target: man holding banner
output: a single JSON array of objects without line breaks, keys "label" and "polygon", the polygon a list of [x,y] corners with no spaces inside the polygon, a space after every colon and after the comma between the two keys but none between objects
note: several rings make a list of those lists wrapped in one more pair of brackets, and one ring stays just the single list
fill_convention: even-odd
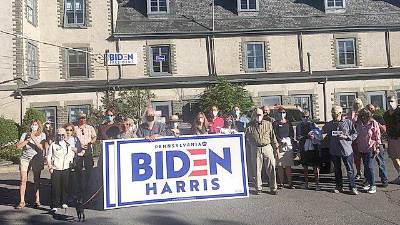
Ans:
[{"label": "man holding banner", "polygon": [[149,107],[148,109],[147,107],[145,114],[144,123],[140,124],[136,134],[138,138],[144,138],[153,141],[158,137],[167,135],[166,134],[166,127],[165,123],[157,122],[154,109]]},{"label": "man holding banner", "polygon": [[[277,193],[277,187],[275,167],[275,160],[278,154],[278,144],[275,133],[273,129],[272,123],[263,119],[263,113],[262,109],[258,108],[253,112],[252,120],[246,130],[246,140],[249,141],[249,145],[251,148],[252,161],[257,163],[256,164],[255,172],[256,176],[255,181],[256,193],[258,196],[262,191],[262,184],[261,173],[263,162],[266,164],[265,166],[267,174],[269,178],[270,192],[271,194],[276,195]],[[254,172],[254,165],[253,170]]]}]

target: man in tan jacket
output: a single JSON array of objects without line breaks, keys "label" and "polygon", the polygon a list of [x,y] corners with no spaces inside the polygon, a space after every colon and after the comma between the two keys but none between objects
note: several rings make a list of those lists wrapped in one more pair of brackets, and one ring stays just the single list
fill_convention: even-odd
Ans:
[{"label": "man in tan jacket", "polygon": [[264,162],[265,164],[266,171],[269,178],[270,192],[271,194],[276,195],[277,193],[277,187],[275,167],[275,161],[278,155],[278,143],[271,122],[263,120],[263,109],[257,108],[253,113],[252,120],[246,130],[246,139],[251,147],[252,162],[256,162],[256,167],[253,166],[253,171],[255,170],[256,175],[255,180],[256,194],[260,194],[262,190],[261,170]]}]

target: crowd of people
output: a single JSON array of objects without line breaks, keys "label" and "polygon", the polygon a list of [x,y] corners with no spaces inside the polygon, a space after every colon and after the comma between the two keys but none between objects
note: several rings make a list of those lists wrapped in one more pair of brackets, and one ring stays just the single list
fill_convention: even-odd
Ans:
[{"label": "crowd of people", "polygon": [[39,185],[41,172],[46,166],[51,174],[51,211],[56,212],[58,208],[65,208],[77,199],[82,199],[87,191],[93,168],[93,146],[98,140],[136,138],[142,138],[153,141],[162,136],[199,135],[212,134],[235,134],[241,132],[245,133],[249,180],[254,182],[256,194],[262,193],[262,168],[265,168],[271,194],[276,195],[281,188],[294,189],[292,170],[294,163],[294,145],[298,146],[304,173],[304,188],[309,190],[309,167],[313,168],[315,184],[315,190],[320,191],[319,178],[323,145],[328,149],[335,172],[335,184],[334,193],[343,192],[342,161],[347,172],[350,193],[357,195],[356,179],[360,179],[363,175],[361,168],[361,161],[363,162],[364,180],[364,190],[371,194],[376,192],[375,171],[375,160],[379,167],[379,174],[383,188],[389,184],[385,164],[385,136],[388,141],[387,151],[399,176],[392,182],[400,185],[400,109],[394,96],[388,97],[389,108],[382,117],[375,114],[375,107],[370,104],[364,108],[361,100],[355,99],[352,112],[345,114],[340,106],[334,105],[331,112],[332,119],[321,128],[311,120],[309,112],[303,110],[301,122],[294,126],[288,118],[285,108],[281,106],[275,106],[276,113],[272,116],[270,107],[265,106],[243,113],[239,107],[234,107],[232,111],[223,115],[217,105],[212,106],[209,112],[197,112],[189,131],[185,130],[178,115],[173,115],[164,123],[158,120],[155,109],[148,107],[140,124],[132,118],[124,118],[117,123],[115,109],[106,109],[104,116],[104,122],[98,126],[98,131],[88,123],[86,114],[79,112],[77,124],[66,124],[54,131],[50,123],[32,120],[29,132],[23,133],[16,147],[22,150],[20,161],[20,174],[21,178],[20,201],[16,208],[21,209],[25,207],[25,194],[28,171],[32,169],[34,176],[35,207],[40,206]]}]

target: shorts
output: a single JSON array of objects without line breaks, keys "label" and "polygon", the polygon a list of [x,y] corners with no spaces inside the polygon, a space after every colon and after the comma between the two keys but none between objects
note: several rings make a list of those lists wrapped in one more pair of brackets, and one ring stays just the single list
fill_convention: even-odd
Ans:
[{"label": "shorts", "polygon": [[394,159],[400,159],[400,139],[389,139],[388,142],[388,148],[387,150],[389,158]]},{"label": "shorts", "polygon": [[32,159],[20,158],[20,171],[28,171],[31,169],[35,172],[39,172],[44,169],[44,157],[40,154],[36,154]]},{"label": "shorts", "polygon": [[289,147],[285,147],[285,152],[284,150],[283,152],[281,147],[279,148],[278,159],[276,162],[277,167],[278,166],[282,166],[285,167],[294,166],[293,153],[293,151],[292,146],[287,146]]}]

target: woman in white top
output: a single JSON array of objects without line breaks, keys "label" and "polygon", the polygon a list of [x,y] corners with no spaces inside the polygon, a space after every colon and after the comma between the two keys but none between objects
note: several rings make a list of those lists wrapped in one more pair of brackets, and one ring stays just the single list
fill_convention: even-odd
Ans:
[{"label": "woman in white top", "polygon": [[44,161],[43,158],[43,150],[47,148],[46,140],[46,136],[43,132],[42,123],[40,120],[32,120],[30,126],[30,131],[22,134],[20,141],[16,144],[17,149],[22,149],[20,160],[20,177],[21,181],[20,188],[20,202],[16,208],[21,209],[25,207],[25,197],[27,178],[29,169],[32,169],[34,176],[34,191],[36,196],[36,200],[34,206],[39,208],[40,204],[39,188],[40,184],[40,176]]}]

